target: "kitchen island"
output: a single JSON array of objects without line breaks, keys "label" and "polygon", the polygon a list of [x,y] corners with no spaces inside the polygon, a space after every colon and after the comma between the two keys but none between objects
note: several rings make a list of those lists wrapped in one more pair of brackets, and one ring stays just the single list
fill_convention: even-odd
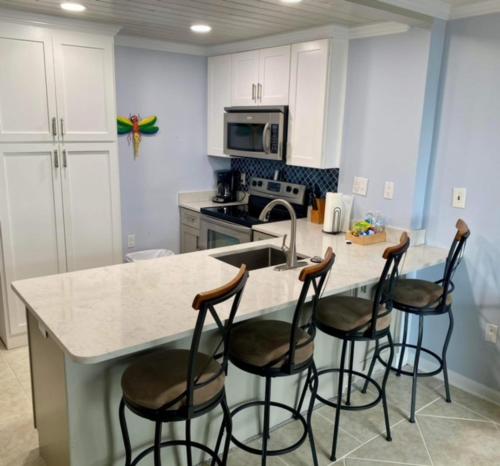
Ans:
[{"label": "kitchen island", "polygon": [[[15,282],[13,288],[27,306],[35,420],[39,433],[41,454],[50,466],[111,466],[123,464],[123,448],[118,421],[118,404],[121,396],[120,379],[123,370],[137,354],[165,345],[188,348],[197,315],[190,305],[196,293],[214,288],[231,279],[236,273],[236,268],[213,257],[225,252],[254,248],[267,244],[281,247],[282,240],[277,238],[253,243],[162,258],[151,261],[119,265]],[[298,222],[297,251],[310,257],[323,254],[330,245],[338,256],[324,293],[328,295],[349,292],[376,283],[383,266],[382,252],[391,243],[382,243],[366,247],[346,244],[344,235],[329,235],[321,233],[321,226],[302,220]],[[236,320],[241,320],[256,316],[289,319],[291,307],[295,304],[301,289],[297,269],[277,272],[272,267],[251,271]],[[261,387],[258,380],[231,367],[226,381],[229,405],[234,405],[260,396]],[[443,263],[447,254],[446,250],[423,245],[410,248],[403,266],[403,273],[410,273]],[[129,422],[133,445],[137,450],[153,440],[153,424],[129,415]],[[219,413],[212,413],[195,421],[193,436],[212,443],[219,427]],[[319,366],[334,364],[337,346],[331,338],[320,338],[316,345]],[[258,433],[258,415],[251,418],[239,418],[233,429],[239,438],[247,438]],[[275,387],[284,402],[293,403],[299,383],[298,377],[292,391],[289,380]],[[259,227],[265,233],[278,236],[289,230],[289,222],[280,222]],[[182,436],[182,426],[169,426],[164,429],[166,437]],[[182,464],[182,452],[168,452],[171,458]],[[211,335],[216,324],[207,322],[207,346]],[[283,421],[282,413],[273,413],[272,422],[276,424]],[[364,353],[355,360],[361,364],[365,357]]]}]

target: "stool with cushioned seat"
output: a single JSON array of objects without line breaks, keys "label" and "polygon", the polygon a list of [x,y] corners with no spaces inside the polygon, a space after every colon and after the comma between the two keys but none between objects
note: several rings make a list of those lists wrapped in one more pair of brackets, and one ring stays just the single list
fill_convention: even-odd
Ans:
[{"label": "stool with cushioned seat", "polygon": [[[318,464],[311,424],[312,404],[310,405],[306,419],[292,407],[271,400],[271,382],[273,378],[290,376],[308,370],[315,371],[313,355],[315,331],[311,321],[304,318],[305,301],[312,284],[314,292],[312,302],[314,308],[320,296],[328,274],[335,260],[335,256],[329,247],[321,264],[312,265],[301,270],[299,278],[303,283],[302,288],[293,316],[292,322],[273,320],[265,320],[251,319],[234,326],[231,336],[229,355],[231,363],[246,372],[265,378],[265,400],[246,403],[231,411],[232,418],[245,409],[256,406],[264,406],[264,414],[262,436],[262,449],[257,449],[246,445],[233,436],[232,441],[240,448],[250,453],[261,456],[261,465],[265,466],[269,456],[283,455],[300,447],[307,437],[309,438],[314,466]],[[289,412],[302,423],[304,430],[302,437],[294,444],[284,448],[273,450],[268,450],[268,441],[270,437],[270,407],[280,408]]]},{"label": "stool with cushioned seat", "polygon": [[[400,348],[398,367],[392,367],[392,364],[382,359],[381,354],[388,346],[383,346],[377,349],[375,357],[383,364],[390,366],[399,377],[401,374],[413,377],[410,413],[410,422],[415,422],[417,381],[418,377],[427,377],[436,375],[442,371],[445,385],[446,401],[451,403],[446,357],[448,347],[453,329],[452,298],[452,293],[454,289],[453,276],[461,261],[466,243],[470,235],[470,231],[467,225],[463,220],[459,219],[456,224],[457,231],[453,239],[447,258],[442,279],[436,282],[414,279],[400,279],[393,285],[391,299],[394,309],[404,312],[404,325],[402,342],[393,345]],[[445,339],[441,356],[422,346],[424,320],[425,316],[436,316],[448,313],[449,319],[449,326]],[[416,345],[408,343],[409,314],[417,315],[419,319],[419,328]],[[429,354],[438,362],[438,366],[435,370],[424,372],[419,372],[419,364],[421,352]],[[407,347],[415,350],[415,357],[412,371],[406,371],[402,367]],[[374,359],[371,366],[373,371]]]},{"label": "stool with cushioned seat", "polygon": [[[307,387],[318,381],[321,376],[330,373],[338,373],[338,386],[337,397],[335,401],[326,398],[318,393],[313,393],[312,398],[317,398],[325,404],[336,409],[332,447],[330,460],[335,461],[338,441],[340,414],[341,410],[362,410],[372,408],[382,400],[388,441],[391,437],[385,388],[389,372],[387,369],[381,386],[371,377],[353,369],[355,342],[362,341],[373,341],[377,342],[381,339],[387,337],[391,347],[392,341],[390,332],[391,314],[391,304],[386,298],[384,291],[386,283],[392,284],[397,277],[399,265],[410,244],[407,233],[402,233],[400,244],[387,248],[384,253],[385,264],[375,292],[373,300],[346,296],[330,296],[321,299],[313,313],[313,321],[318,330],[342,340],[340,368],[329,368],[319,371],[315,376],[310,371],[298,405],[300,410],[304,399]],[[357,376],[372,384],[378,394],[377,398],[372,402],[362,405],[351,405],[352,376]],[[348,378],[346,402],[342,403],[342,397],[344,386],[344,376],[347,372]],[[350,341],[349,367],[345,368],[347,346]]]},{"label": "stool with cushioned seat", "polygon": [[[225,285],[214,290],[198,294],[194,299],[193,308],[199,311],[190,349],[168,349],[157,351],[139,358],[126,369],[122,377],[122,387],[123,395],[119,411],[120,423],[125,449],[125,466],[133,466],[137,464],[150,453],[154,453],[154,466],[161,466],[160,448],[174,446],[185,446],[188,466],[193,466],[192,448],[196,448],[211,456],[212,465],[222,466],[226,464],[232,429],[229,410],[227,405],[224,385],[228,362],[227,348],[231,329],[248,275],[246,267],[242,266],[235,278]],[[191,420],[211,411],[220,405],[225,415],[214,450],[191,439]],[[125,415],[125,407],[140,417],[151,420],[155,423],[155,434],[154,445],[145,449],[132,460],[132,450]],[[212,355],[199,352],[200,342],[206,318],[208,314],[214,319],[220,332],[219,343]],[[161,441],[163,422],[186,421],[186,440]],[[214,306],[233,299],[228,319],[223,324]],[[224,432],[226,432],[226,440],[222,458],[218,456]]]}]

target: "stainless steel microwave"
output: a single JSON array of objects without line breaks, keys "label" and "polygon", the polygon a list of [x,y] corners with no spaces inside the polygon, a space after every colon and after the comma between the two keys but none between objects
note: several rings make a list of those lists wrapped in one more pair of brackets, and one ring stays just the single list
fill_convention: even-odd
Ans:
[{"label": "stainless steel microwave", "polygon": [[285,160],[288,114],[288,107],[284,106],[277,107],[225,107],[224,122],[224,153],[231,156],[246,157],[275,160]]}]

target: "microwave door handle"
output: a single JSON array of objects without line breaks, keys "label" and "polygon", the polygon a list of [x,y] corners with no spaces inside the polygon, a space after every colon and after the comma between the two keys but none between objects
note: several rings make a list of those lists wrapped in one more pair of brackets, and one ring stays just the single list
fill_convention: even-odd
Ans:
[{"label": "microwave door handle", "polygon": [[267,135],[270,129],[270,124],[271,123],[267,122],[264,127],[262,138],[263,147],[266,154],[269,154],[270,152],[270,148],[268,143],[267,142]]}]

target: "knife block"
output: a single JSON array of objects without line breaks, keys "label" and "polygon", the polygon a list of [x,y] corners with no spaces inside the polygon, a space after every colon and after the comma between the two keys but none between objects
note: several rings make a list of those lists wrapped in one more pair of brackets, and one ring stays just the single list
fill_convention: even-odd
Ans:
[{"label": "knife block", "polygon": [[323,197],[322,199],[316,199],[316,203],[317,209],[311,211],[311,222],[314,223],[319,224],[323,224],[324,222],[325,208],[326,201]]}]

